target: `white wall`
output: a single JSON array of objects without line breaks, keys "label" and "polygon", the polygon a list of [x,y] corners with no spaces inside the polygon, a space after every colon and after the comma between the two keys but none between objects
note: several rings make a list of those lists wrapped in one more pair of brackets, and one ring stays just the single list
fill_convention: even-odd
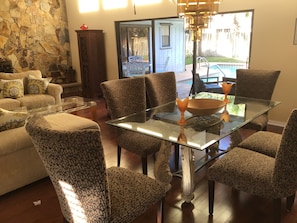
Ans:
[{"label": "white wall", "polygon": [[[270,113],[270,120],[282,124],[287,120],[288,116],[293,108],[297,107],[297,100],[295,96],[297,92],[297,45],[293,45],[293,39],[295,20],[297,17],[297,0],[284,0],[280,1],[274,0],[223,0],[220,6],[220,11],[224,12],[251,9],[255,9],[254,16],[253,33],[250,66],[256,69],[273,69],[282,70],[272,99],[282,101],[281,105],[274,109]],[[66,0],[73,65],[79,75],[79,64],[77,42],[75,30],[79,29],[82,23],[88,24],[89,29],[102,29],[105,33],[105,39],[108,79],[115,79],[118,77],[116,51],[116,45],[114,21],[135,20],[139,19],[160,18],[176,16],[176,6],[173,0],[164,0],[160,3],[154,5],[136,6],[136,15],[134,15],[132,0],[128,0],[128,8],[122,9],[108,10],[104,11],[102,5],[102,0],[98,0],[100,3],[100,8],[98,12],[80,14],[78,8],[78,0]]]},{"label": "white wall", "polygon": [[256,69],[271,69],[282,70],[279,78],[272,99],[281,101],[281,104],[270,112],[270,120],[281,122],[285,122],[292,109],[296,107],[297,109],[297,101],[295,96],[297,93],[297,45],[293,45],[293,39],[295,20],[297,17],[297,1],[285,0],[281,1],[255,0],[223,0],[219,10],[224,11],[229,11],[245,9],[255,9],[254,18],[252,44],[250,66]]}]

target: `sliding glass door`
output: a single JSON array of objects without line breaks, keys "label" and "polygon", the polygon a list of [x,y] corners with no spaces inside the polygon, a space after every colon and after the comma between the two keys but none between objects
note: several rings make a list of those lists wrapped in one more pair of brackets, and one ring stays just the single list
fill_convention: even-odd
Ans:
[{"label": "sliding glass door", "polygon": [[117,44],[118,53],[119,73],[119,78],[142,75],[155,72],[173,71],[178,72],[185,70],[185,55],[184,50],[185,46],[184,42],[183,19],[173,18],[165,18],[167,19],[144,20],[138,21],[116,22]]},{"label": "sliding glass door", "polygon": [[140,22],[122,22],[119,27],[120,37],[119,35],[120,45],[120,50],[119,55],[121,55],[121,64],[122,76],[125,77],[141,75],[151,72],[151,68],[152,60],[151,51],[152,27],[150,21],[142,21]]}]

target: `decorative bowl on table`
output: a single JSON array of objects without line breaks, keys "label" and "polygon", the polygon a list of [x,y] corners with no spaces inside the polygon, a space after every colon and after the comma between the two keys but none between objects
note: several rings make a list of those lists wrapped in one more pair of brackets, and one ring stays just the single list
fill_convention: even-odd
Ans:
[{"label": "decorative bowl on table", "polygon": [[214,99],[192,99],[188,101],[187,111],[191,113],[193,115],[198,116],[209,115],[214,114],[221,110],[226,104],[226,102],[220,100]]}]

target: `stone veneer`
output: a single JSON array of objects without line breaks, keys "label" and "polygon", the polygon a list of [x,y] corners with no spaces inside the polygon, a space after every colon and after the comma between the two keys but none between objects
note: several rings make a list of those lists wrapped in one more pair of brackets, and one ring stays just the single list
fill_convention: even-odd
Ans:
[{"label": "stone veneer", "polygon": [[[0,58],[8,59],[12,61],[13,71],[18,72],[33,69],[39,69],[44,76],[52,76],[53,73],[61,73],[61,75],[71,67],[71,58],[67,18],[65,0],[1,0],[0,9]],[[55,82],[63,82],[64,77],[53,77]],[[66,80],[65,83],[73,81]]]}]

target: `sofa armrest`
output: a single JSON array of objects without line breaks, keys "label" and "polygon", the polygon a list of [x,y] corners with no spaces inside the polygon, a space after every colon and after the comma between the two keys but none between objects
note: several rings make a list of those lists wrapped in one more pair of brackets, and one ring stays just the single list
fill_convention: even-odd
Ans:
[{"label": "sofa armrest", "polygon": [[47,90],[48,94],[54,97],[55,99],[55,104],[60,104],[61,102],[61,95],[63,91],[63,87],[61,85],[52,83],[49,83],[48,86]]}]

